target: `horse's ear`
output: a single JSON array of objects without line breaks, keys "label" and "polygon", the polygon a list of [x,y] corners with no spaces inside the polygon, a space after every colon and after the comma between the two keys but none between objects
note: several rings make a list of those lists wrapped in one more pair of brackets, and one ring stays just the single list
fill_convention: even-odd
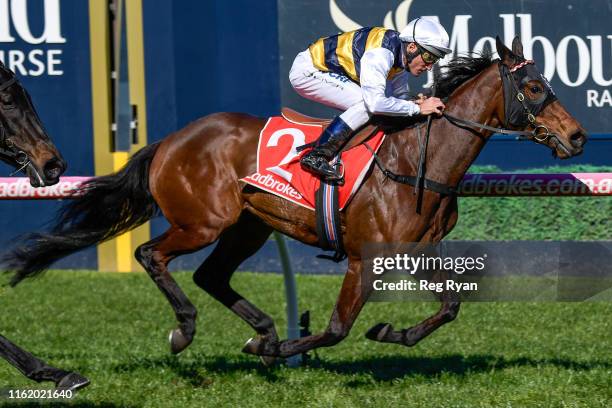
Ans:
[{"label": "horse's ear", "polygon": [[500,36],[496,36],[496,46],[497,52],[503,64],[510,67],[516,63],[516,58],[512,51],[507,47],[503,43],[499,37]]},{"label": "horse's ear", "polygon": [[492,48],[490,42],[485,42],[482,49],[481,54],[481,55],[490,57],[493,53]]},{"label": "horse's ear", "polygon": [[517,56],[521,58],[524,58],[523,51],[523,46],[519,37],[520,36],[515,36],[512,43],[512,52]]}]

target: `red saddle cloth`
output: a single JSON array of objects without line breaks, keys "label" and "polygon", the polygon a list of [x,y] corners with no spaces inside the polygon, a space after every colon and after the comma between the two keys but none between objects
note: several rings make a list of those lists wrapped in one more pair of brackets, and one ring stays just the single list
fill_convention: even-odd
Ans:
[{"label": "red saddle cloth", "polygon": [[[319,178],[303,170],[299,162],[300,157],[308,151],[297,152],[297,147],[315,141],[321,134],[323,127],[319,124],[306,124],[291,122],[282,117],[270,117],[260,134],[257,156],[257,172],[240,180],[310,209],[315,209],[315,194],[321,184]],[[339,188],[339,209],[344,209],[360,186],[374,159],[372,154],[363,143],[341,153],[341,159],[343,163],[345,184]],[[365,142],[375,152],[379,149],[385,137],[384,132],[380,131]]]}]

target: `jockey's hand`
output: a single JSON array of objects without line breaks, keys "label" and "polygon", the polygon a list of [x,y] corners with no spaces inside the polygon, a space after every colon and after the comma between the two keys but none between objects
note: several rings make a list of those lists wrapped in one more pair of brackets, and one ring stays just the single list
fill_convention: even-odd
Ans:
[{"label": "jockey's hand", "polygon": [[434,97],[430,97],[428,98],[415,100],[415,103],[420,106],[420,113],[423,115],[427,115],[434,114],[441,117],[443,111],[444,111],[445,107],[444,103],[438,98]]},{"label": "jockey's hand", "polygon": [[421,93],[419,93],[416,98],[415,103],[419,104],[419,105],[425,101],[425,100],[429,97]]}]

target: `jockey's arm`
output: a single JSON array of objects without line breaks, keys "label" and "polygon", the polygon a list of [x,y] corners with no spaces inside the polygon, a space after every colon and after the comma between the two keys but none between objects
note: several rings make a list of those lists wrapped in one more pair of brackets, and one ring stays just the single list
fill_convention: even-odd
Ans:
[{"label": "jockey's arm", "polygon": [[401,116],[410,116],[420,114],[420,108],[416,103],[391,96],[386,96],[387,76],[393,65],[394,59],[392,52],[384,48],[375,48],[365,52],[361,59],[360,82],[364,100],[366,107],[370,113],[378,115]]},{"label": "jockey's arm", "polygon": [[386,95],[395,97],[399,99],[406,100],[413,100],[414,102],[415,97],[410,91],[408,81],[409,73],[408,71],[404,71],[387,80],[387,86]]}]

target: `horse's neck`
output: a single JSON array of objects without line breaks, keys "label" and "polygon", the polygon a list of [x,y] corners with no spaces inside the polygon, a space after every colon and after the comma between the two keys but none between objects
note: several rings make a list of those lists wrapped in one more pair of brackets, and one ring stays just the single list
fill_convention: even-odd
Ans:
[{"label": "horse's neck", "polygon": [[[442,117],[432,123],[430,142],[427,158],[426,169],[427,178],[455,187],[460,181],[480,152],[491,135],[491,132],[483,133],[479,136],[469,131],[453,125]],[[499,125],[495,113],[497,105],[496,100],[501,97],[501,83],[496,66],[492,66],[468,81],[457,89],[448,103],[446,112],[456,117],[494,126]],[[419,154],[413,153],[417,158]]]}]

